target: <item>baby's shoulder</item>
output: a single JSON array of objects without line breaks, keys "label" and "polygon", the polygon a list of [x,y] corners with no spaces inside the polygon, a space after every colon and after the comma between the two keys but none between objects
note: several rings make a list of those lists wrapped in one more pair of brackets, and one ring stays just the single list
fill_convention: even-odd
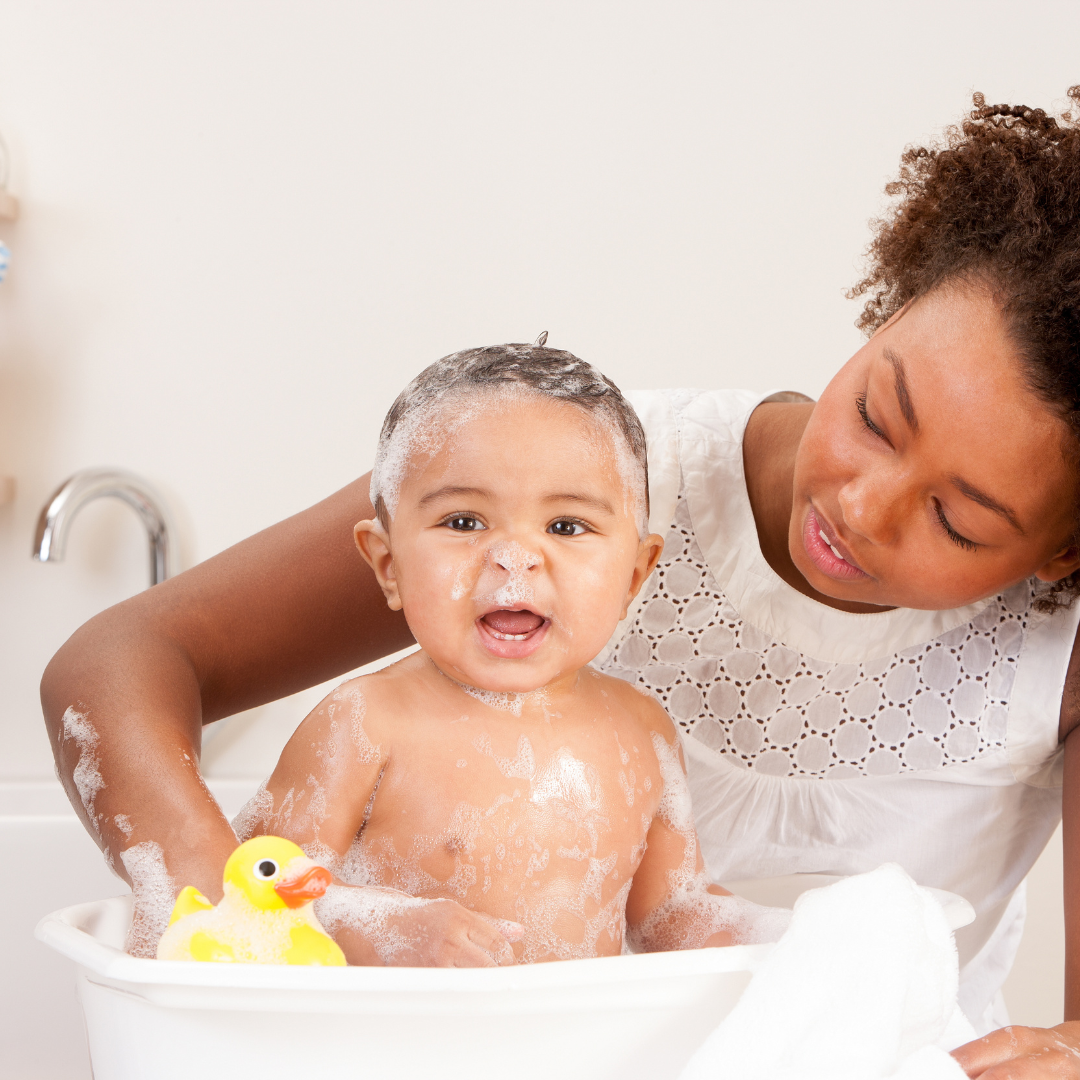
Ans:
[{"label": "baby's shoulder", "polygon": [[409,717],[416,711],[416,674],[411,656],[376,672],[353,677],[340,684],[325,700],[330,718],[347,723],[353,731],[362,729],[375,741],[407,726]]},{"label": "baby's shoulder", "polygon": [[649,691],[626,681],[589,668],[589,677],[598,680],[599,688],[604,695],[615,702],[619,711],[625,714],[629,721],[649,734],[654,733],[662,737],[666,743],[678,742],[674,724],[664,708]]}]

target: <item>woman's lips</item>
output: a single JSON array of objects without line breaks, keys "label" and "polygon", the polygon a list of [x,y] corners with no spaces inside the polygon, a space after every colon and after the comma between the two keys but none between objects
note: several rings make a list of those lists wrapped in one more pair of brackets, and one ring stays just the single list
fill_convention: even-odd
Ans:
[{"label": "woman's lips", "polygon": [[519,659],[531,655],[541,645],[551,621],[529,610],[498,609],[487,613],[475,621],[481,642],[488,651],[501,658]]},{"label": "woman's lips", "polygon": [[836,580],[851,581],[869,577],[860,567],[840,552],[836,546],[838,542],[830,528],[820,520],[812,507],[808,511],[803,530],[803,542],[806,553],[817,569],[827,576]]}]

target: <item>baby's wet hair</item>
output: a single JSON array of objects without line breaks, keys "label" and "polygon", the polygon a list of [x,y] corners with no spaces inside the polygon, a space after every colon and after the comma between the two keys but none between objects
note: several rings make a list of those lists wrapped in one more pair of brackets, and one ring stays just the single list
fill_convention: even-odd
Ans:
[{"label": "baby's wet hair", "polygon": [[[910,301],[948,284],[986,289],[999,305],[1020,358],[1029,388],[1068,424],[1072,445],[1062,448],[1075,466],[1080,462],[1080,85],[1068,89],[1071,108],[1057,117],[1023,105],[987,105],[982,94],[975,93],[970,114],[933,145],[908,147],[902,156],[899,177],[885,188],[897,200],[887,215],[875,223],[867,275],[849,292],[852,297],[869,296],[857,325],[870,335]],[[1070,603],[1080,594],[1080,573],[1043,589],[1038,601],[1043,609]],[[1080,542],[1080,505],[1073,543]],[[1062,494],[1077,502],[1080,490]]]},{"label": "baby's wet hair", "polygon": [[[642,490],[644,515],[647,519],[649,504],[646,438],[638,416],[619,388],[596,368],[567,351],[550,348],[545,345],[509,343],[468,349],[451,354],[428,366],[405,387],[387,413],[382,426],[371,481],[371,496],[379,519],[387,529],[396,504],[396,498],[407,467],[409,453],[432,438],[426,430],[435,411],[449,400],[489,392],[524,392],[572,405],[599,421],[625,449]],[[437,449],[432,443],[427,452]]]}]

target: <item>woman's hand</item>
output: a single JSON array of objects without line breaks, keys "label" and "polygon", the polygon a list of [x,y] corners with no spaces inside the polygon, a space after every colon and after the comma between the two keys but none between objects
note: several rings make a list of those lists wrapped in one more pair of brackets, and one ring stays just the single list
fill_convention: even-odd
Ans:
[{"label": "woman's hand", "polygon": [[1012,1026],[997,1030],[954,1051],[953,1055],[970,1078],[985,1080],[1041,1080],[1073,1078],[1080,1080],[1080,1022],[1067,1022],[1051,1028]]}]

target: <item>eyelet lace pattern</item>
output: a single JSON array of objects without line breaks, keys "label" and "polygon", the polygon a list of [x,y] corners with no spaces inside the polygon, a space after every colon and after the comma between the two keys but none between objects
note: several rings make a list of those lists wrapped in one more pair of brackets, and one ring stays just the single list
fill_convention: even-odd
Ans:
[{"label": "eyelet lace pattern", "polygon": [[706,563],[694,534],[684,496],[680,494],[661,563],[645,587],[647,594],[628,633],[602,668],[653,693],[683,730],[721,754],[734,765],[772,776],[839,779],[926,770],[973,760],[1004,744],[1010,696],[1035,591],[1025,582],[994,598],[974,620],[932,641],[882,659],[852,665],[820,661],[789,648],[743,621],[727,600]]}]

